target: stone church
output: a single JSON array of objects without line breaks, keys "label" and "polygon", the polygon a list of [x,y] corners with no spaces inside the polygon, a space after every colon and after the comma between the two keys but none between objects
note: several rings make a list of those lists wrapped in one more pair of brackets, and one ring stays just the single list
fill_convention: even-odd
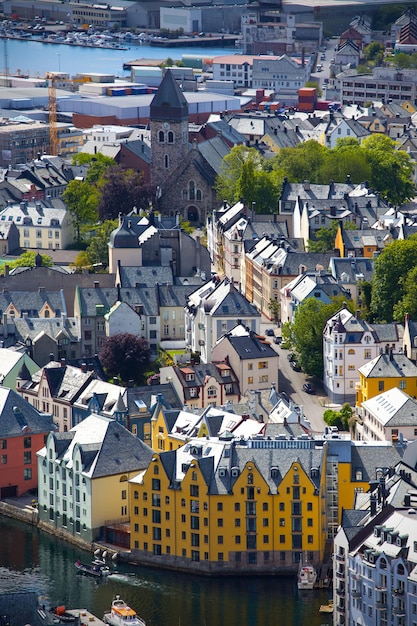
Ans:
[{"label": "stone church", "polygon": [[194,225],[205,224],[206,213],[211,213],[218,203],[213,186],[223,158],[230,149],[219,136],[201,143],[189,144],[189,119],[188,104],[171,71],[168,69],[150,105],[151,152],[151,182],[156,188],[156,196],[155,209],[168,216],[174,216],[177,212]]}]

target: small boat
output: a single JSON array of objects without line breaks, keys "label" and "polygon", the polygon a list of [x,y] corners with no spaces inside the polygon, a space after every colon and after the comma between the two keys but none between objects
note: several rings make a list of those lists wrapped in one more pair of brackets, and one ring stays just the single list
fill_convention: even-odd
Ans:
[{"label": "small boat", "polygon": [[328,604],[326,605],[321,605],[319,609],[319,612],[322,613],[333,613],[334,609],[334,605],[333,600],[329,600]]},{"label": "small boat", "polygon": [[122,600],[118,594],[112,602],[110,611],[105,613],[103,617],[104,622],[112,626],[146,626],[145,621],[137,615],[135,611]]},{"label": "small boat", "polygon": [[317,579],[317,573],[313,566],[309,564],[303,564],[300,558],[300,566],[299,568],[297,585],[299,590],[308,590],[313,589]]},{"label": "small boat", "polygon": [[98,564],[93,562],[91,565],[83,563],[79,560],[75,561],[75,566],[79,572],[83,574],[92,576],[93,577],[100,578],[109,574],[110,572],[109,568],[105,565]]}]

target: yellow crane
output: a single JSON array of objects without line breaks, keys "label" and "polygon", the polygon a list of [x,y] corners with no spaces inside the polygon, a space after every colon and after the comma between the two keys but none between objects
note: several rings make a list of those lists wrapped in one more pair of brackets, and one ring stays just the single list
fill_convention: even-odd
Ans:
[{"label": "yellow crane", "polygon": [[49,116],[50,138],[50,153],[56,156],[58,153],[58,144],[57,121],[56,93],[56,76],[52,73],[47,73],[46,77],[48,81],[48,104]]}]

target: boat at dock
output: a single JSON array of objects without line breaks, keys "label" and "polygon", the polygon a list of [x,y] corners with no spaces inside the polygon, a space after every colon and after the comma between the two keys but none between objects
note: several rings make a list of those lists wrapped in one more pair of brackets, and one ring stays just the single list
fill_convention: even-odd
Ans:
[{"label": "boat at dock", "polygon": [[137,615],[137,613],[122,600],[118,594],[112,602],[111,609],[109,612],[104,612],[103,621],[111,626],[146,626],[145,621]]},{"label": "boat at dock", "polygon": [[315,569],[311,564],[305,563],[303,564],[301,557],[298,575],[297,584],[299,590],[307,590],[314,589],[315,584],[317,579],[317,573]]}]

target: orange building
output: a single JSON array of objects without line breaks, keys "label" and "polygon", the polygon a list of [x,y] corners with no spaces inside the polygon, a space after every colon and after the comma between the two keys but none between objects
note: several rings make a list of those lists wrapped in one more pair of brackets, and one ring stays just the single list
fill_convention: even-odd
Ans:
[{"label": "orange building", "polygon": [[38,488],[37,451],[44,447],[48,433],[54,429],[52,416],[42,414],[12,390],[0,387],[0,499],[19,496]]}]

